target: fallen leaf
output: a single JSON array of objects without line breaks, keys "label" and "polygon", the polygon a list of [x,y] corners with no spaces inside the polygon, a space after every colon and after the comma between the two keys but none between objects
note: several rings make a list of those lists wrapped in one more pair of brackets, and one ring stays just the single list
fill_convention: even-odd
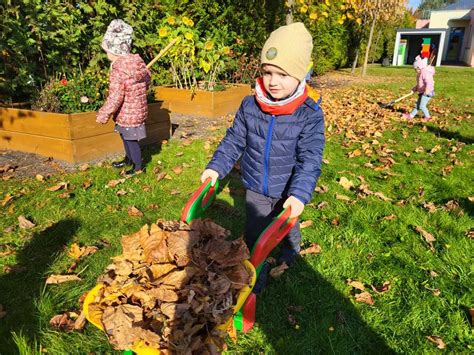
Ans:
[{"label": "fallen leaf", "polygon": [[117,191],[116,194],[118,196],[123,196],[127,194],[127,191],[123,190],[125,189],[121,189]]},{"label": "fallen leaf", "polygon": [[444,349],[446,348],[446,344],[444,342],[441,337],[432,335],[430,336],[426,336],[427,339],[431,342],[435,344],[436,344],[438,349]]},{"label": "fallen leaf", "polygon": [[85,180],[82,184],[83,189],[86,190],[92,186],[92,180],[90,179],[86,179],[88,180]]},{"label": "fallen leaf", "polygon": [[114,180],[110,180],[107,184],[106,187],[112,188],[115,187],[120,184],[126,181],[124,180],[126,179],[118,179]]},{"label": "fallen leaf", "polygon": [[374,301],[371,295],[367,292],[363,292],[359,294],[356,294],[355,296],[355,300],[358,302],[365,303],[369,305],[374,305]]},{"label": "fallen leaf", "polygon": [[85,327],[87,320],[84,312],[82,310],[81,312],[77,319],[75,320],[74,325],[74,330],[81,330]]},{"label": "fallen leaf", "polygon": [[23,229],[29,229],[34,227],[37,226],[25,217],[22,215],[21,214],[18,218],[19,223],[19,227]]},{"label": "fallen leaf", "polygon": [[381,192],[376,192],[375,191],[374,196],[376,196],[383,200],[384,201],[392,201],[392,199],[387,197]]},{"label": "fallen leaf", "polygon": [[94,246],[86,246],[80,247],[77,243],[73,243],[70,248],[69,251],[68,255],[73,258],[75,259],[79,259],[86,256],[93,254],[98,251],[98,248]]},{"label": "fallen leaf", "polygon": [[309,247],[305,249],[300,252],[300,255],[313,254],[319,254],[321,251],[322,250],[319,244],[316,243],[312,243]]},{"label": "fallen leaf", "polygon": [[52,191],[57,191],[63,189],[67,189],[68,187],[68,183],[66,182],[60,182],[58,184],[48,188],[45,190]]},{"label": "fallen leaf", "polygon": [[44,176],[39,174],[38,173],[35,177],[36,180],[40,182],[43,182],[44,180]]},{"label": "fallen leaf", "polygon": [[277,266],[275,267],[270,270],[270,276],[274,278],[277,278],[281,276],[288,267],[286,263],[284,262]]},{"label": "fallen leaf", "polygon": [[365,286],[359,281],[355,281],[351,279],[347,279],[346,282],[349,285],[354,288],[358,289],[362,291],[365,291]]},{"label": "fallen leaf", "polygon": [[336,194],[335,196],[337,200],[345,201],[347,202],[351,201],[351,198],[345,195],[340,194]]},{"label": "fallen leaf", "polygon": [[79,170],[84,172],[85,171],[86,171],[90,168],[89,164],[86,163],[82,165],[79,167]]},{"label": "fallen leaf", "polygon": [[341,223],[340,222],[338,218],[334,218],[331,222],[331,225],[336,226],[337,226]]},{"label": "fallen leaf", "polygon": [[73,281],[81,281],[81,280],[77,275],[73,274],[74,275],[50,275],[46,280],[46,284],[56,284]]},{"label": "fallen leaf", "polygon": [[389,281],[385,281],[381,286],[377,286],[371,285],[372,290],[377,293],[379,294],[387,292],[390,288],[390,283]]},{"label": "fallen leaf", "polygon": [[170,193],[170,195],[176,195],[182,193],[177,189],[172,189]]},{"label": "fallen leaf", "polygon": [[67,199],[71,197],[71,194],[69,192],[65,192],[58,195],[58,197],[62,199]]},{"label": "fallen leaf", "polygon": [[183,172],[183,168],[181,166],[177,166],[173,168],[172,167],[173,172],[178,175],[182,173]]},{"label": "fallen leaf", "polygon": [[317,205],[317,208],[321,210],[329,206],[329,203],[325,201],[323,201]]},{"label": "fallen leaf", "polygon": [[313,221],[311,220],[307,220],[305,221],[300,223],[300,228],[303,229],[313,225]]},{"label": "fallen leaf", "polygon": [[143,212],[142,212],[134,206],[130,206],[128,209],[128,214],[133,217],[141,217],[143,216]]},{"label": "fallen leaf", "polygon": [[2,207],[6,206],[7,204],[13,200],[13,197],[9,192],[2,201],[1,204]]},{"label": "fallen leaf", "polygon": [[349,190],[353,188],[354,186],[353,182],[349,180],[345,177],[341,177],[339,180],[339,183],[344,189]]},{"label": "fallen leaf", "polygon": [[432,252],[435,252],[433,242],[436,241],[435,237],[431,234],[419,226],[415,226],[415,230],[420,234],[422,235],[425,240],[429,245]]},{"label": "fallen leaf", "polygon": [[3,269],[5,273],[21,273],[26,271],[28,269],[24,266],[18,265],[5,265]]},{"label": "fallen leaf", "polygon": [[320,193],[326,193],[330,190],[329,189],[328,187],[324,185],[320,185],[315,188],[315,192]]},{"label": "fallen leaf", "polygon": [[394,220],[398,217],[397,216],[393,214],[386,216],[382,219],[385,220],[390,220],[388,221]]},{"label": "fallen leaf", "polygon": [[71,319],[69,317],[68,313],[63,313],[65,314],[59,314],[52,317],[49,322],[50,326],[56,329],[63,331],[69,332],[73,330],[74,330],[74,324],[75,322]]},{"label": "fallen leaf", "polygon": [[437,210],[437,208],[433,202],[425,202],[423,205],[424,208],[428,210],[429,213],[435,213]]}]

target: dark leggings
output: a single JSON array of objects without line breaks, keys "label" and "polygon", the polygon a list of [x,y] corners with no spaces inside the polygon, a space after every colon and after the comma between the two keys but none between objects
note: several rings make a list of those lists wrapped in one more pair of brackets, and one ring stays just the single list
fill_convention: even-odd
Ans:
[{"label": "dark leggings", "polygon": [[122,138],[127,158],[131,161],[133,162],[135,171],[141,170],[142,168],[142,161],[141,150],[139,144],[137,140],[124,140],[122,136]]}]

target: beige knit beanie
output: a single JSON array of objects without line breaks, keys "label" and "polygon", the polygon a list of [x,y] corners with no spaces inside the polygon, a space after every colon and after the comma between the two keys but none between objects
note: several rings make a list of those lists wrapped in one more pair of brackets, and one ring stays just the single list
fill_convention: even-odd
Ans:
[{"label": "beige knit beanie", "polygon": [[277,29],[271,33],[264,46],[261,53],[261,64],[271,64],[279,67],[301,82],[306,76],[311,59],[312,47],[313,49],[312,37],[302,22],[297,22],[289,25],[283,26]]}]

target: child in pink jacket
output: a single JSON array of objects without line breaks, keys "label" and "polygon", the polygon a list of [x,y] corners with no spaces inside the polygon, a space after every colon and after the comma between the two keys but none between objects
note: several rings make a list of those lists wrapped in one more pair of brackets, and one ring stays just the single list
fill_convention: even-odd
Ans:
[{"label": "child in pink jacket", "polygon": [[434,95],[434,81],[433,77],[435,73],[435,68],[432,66],[427,64],[427,59],[417,56],[413,65],[417,73],[417,85],[412,88],[412,92],[418,92],[419,97],[417,101],[416,106],[411,113],[406,113],[402,116],[407,119],[412,119],[417,115],[418,110],[422,110],[424,117],[423,119],[427,121],[431,119],[430,113],[427,108],[427,104]]},{"label": "child in pink jacket", "polygon": [[115,132],[119,133],[124,144],[126,155],[124,160],[111,164],[117,168],[121,168],[127,165],[131,165],[132,169],[125,172],[125,176],[131,176],[142,170],[142,159],[139,141],[147,136],[144,122],[148,115],[147,92],[150,82],[150,73],[141,57],[137,54],[130,54],[131,41],[133,30],[131,26],[119,19],[111,22],[107,29],[101,46],[107,53],[108,58],[112,62],[109,78],[109,92],[107,100],[99,111],[95,120],[104,125],[112,114],[115,122]]}]

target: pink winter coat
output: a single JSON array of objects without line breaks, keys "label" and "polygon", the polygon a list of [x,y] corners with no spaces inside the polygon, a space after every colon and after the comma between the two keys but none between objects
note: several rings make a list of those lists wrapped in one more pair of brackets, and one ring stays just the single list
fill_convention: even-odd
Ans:
[{"label": "pink winter coat", "polygon": [[150,72],[146,67],[144,62],[138,54],[128,54],[117,59],[112,65],[109,77],[110,82],[109,87],[109,93],[106,102],[98,112],[96,120],[99,123],[106,123],[111,115],[114,115],[115,123],[124,127],[136,127],[143,124],[148,115],[147,96],[147,92],[150,82]]},{"label": "pink winter coat", "polygon": [[421,94],[426,94],[432,96],[434,91],[434,79],[433,77],[435,73],[435,68],[431,64],[421,69],[420,73],[417,73],[417,85],[413,87],[412,91],[417,92]]}]

